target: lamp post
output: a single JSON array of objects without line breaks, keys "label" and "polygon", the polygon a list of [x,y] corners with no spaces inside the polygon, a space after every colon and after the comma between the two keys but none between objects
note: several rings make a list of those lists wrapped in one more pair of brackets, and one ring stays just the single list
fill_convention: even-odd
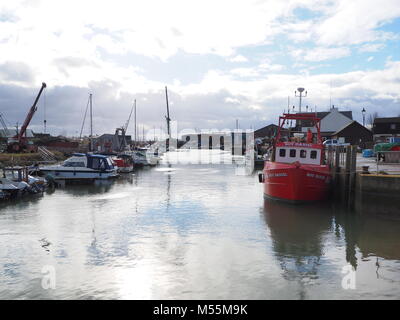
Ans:
[{"label": "lamp post", "polygon": [[365,117],[366,111],[364,107],[363,107],[362,111],[363,121],[363,125],[365,128]]}]

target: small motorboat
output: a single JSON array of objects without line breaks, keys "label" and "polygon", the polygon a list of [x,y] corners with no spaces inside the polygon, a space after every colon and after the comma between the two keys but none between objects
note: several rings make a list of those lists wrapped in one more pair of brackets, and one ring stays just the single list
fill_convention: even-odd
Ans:
[{"label": "small motorboat", "polygon": [[[325,164],[325,155],[320,132],[320,119],[311,114],[285,114],[279,118],[279,126],[277,135],[273,146],[271,159],[265,162],[263,172],[259,177],[260,182],[264,182],[264,197],[296,203],[303,202],[317,201],[326,199],[329,193],[331,178],[329,166]],[[282,133],[283,126],[293,120],[308,121],[314,128],[309,127],[307,132],[299,133],[290,136],[290,129],[288,136],[283,136]]]},{"label": "small motorboat", "polygon": [[8,198],[13,198],[17,196],[20,196],[26,193],[35,194],[41,193],[45,190],[46,184],[46,180],[42,178],[37,178],[32,176],[28,174],[30,168],[26,167],[14,166],[16,167],[8,167],[3,169],[3,175],[0,179],[0,191]]},{"label": "small motorboat", "polygon": [[112,160],[113,162],[117,168],[117,171],[121,173],[128,173],[133,171],[134,167],[134,161],[131,155],[127,154],[119,154],[114,158]]},{"label": "small motorboat", "polygon": [[150,149],[144,148],[136,148],[138,149],[132,151],[132,157],[135,164],[135,165],[142,166],[154,166],[158,164],[161,159],[161,158],[154,154]]},{"label": "small motorboat", "polygon": [[117,169],[109,156],[96,154],[91,154],[75,153],[61,164],[57,165],[39,167],[39,171],[43,174],[50,175],[52,179],[69,181],[74,180],[85,180],[108,179],[117,177],[118,175]]}]

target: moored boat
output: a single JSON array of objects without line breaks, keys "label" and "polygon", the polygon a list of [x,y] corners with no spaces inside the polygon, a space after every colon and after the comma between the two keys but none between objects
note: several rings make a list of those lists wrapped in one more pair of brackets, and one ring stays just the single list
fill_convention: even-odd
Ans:
[{"label": "moored boat", "polygon": [[3,173],[0,179],[0,198],[4,199],[13,198],[26,194],[41,194],[45,190],[46,184],[46,180],[42,178],[34,177],[28,174],[29,168],[27,167],[16,166],[10,167],[3,168]]},{"label": "moored boat", "polygon": [[[329,167],[325,163],[324,147],[322,143],[320,132],[320,119],[313,114],[308,115],[300,114],[285,114],[279,118],[279,129],[274,144],[271,159],[265,162],[263,172],[259,181],[264,183],[264,196],[268,198],[287,201],[296,203],[303,202],[317,201],[326,199],[329,193],[331,178]],[[307,133],[298,134],[293,137],[281,135],[283,126],[292,120],[306,121],[314,126],[313,131],[309,127]]]},{"label": "moored boat", "polygon": [[104,155],[92,154],[84,154],[76,153],[71,157],[64,161],[64,163],[59,165],[45,166],[39,168],[40,172],[46,175],[50,175],[54,180],[90,180],[114,178],[118,176],[117,169],[114,165],[110,157]]},{"label": "moored boat", "polygon": [[112,160],[116,167],[117,167],[117,171],[121,173],[128,173],[133,171],[134,167],[134,161],[131,155],[127,154],[120,154],[113,158]]},{"label": "moored boat", "polygon": [[153,166],[157,165],[160,162],[161,158],[157,156],[159,155],[155,155],[147,148],[136,148],[132,153],[132,157],[135,164],[135,165],[142,166]]}]

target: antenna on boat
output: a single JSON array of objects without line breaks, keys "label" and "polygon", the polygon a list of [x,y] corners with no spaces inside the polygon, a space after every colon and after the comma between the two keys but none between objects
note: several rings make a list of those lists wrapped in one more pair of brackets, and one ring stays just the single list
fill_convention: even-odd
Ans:
[{"label": "antenna on boat", "polygon": [[[301,110],[302,98],[307,97],[307,92],[306,90],[304,96],[303,93],[305,89],[301,87],[299,87],[295,92],[295,97],[299,97],[299,113],[301,113]],[[297,92],[299,92],[299,95],[297,95]]]}]

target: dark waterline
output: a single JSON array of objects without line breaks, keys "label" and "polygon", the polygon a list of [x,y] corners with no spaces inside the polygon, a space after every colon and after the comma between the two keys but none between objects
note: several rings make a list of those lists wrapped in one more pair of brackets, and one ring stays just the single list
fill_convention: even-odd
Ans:
[{"label": "dark waterline", "polygon": [[[234,165],[173,165],[141,170],[113,182],[94,186],[71,186],[31,199],[0,206],[0,299],[58,298],[63,299],[316,299],[398,299],[400,295],[400,222],[372,216],[349,213],[334,204],[293,206],[263,199],[262,188],[256,175],[238,175]],[[356,271],[356,288],[346,290],[342,288],[343,268],[350,264]],[[42,289],[43,267],[53,266],[56,273],[56,289]]]}]

